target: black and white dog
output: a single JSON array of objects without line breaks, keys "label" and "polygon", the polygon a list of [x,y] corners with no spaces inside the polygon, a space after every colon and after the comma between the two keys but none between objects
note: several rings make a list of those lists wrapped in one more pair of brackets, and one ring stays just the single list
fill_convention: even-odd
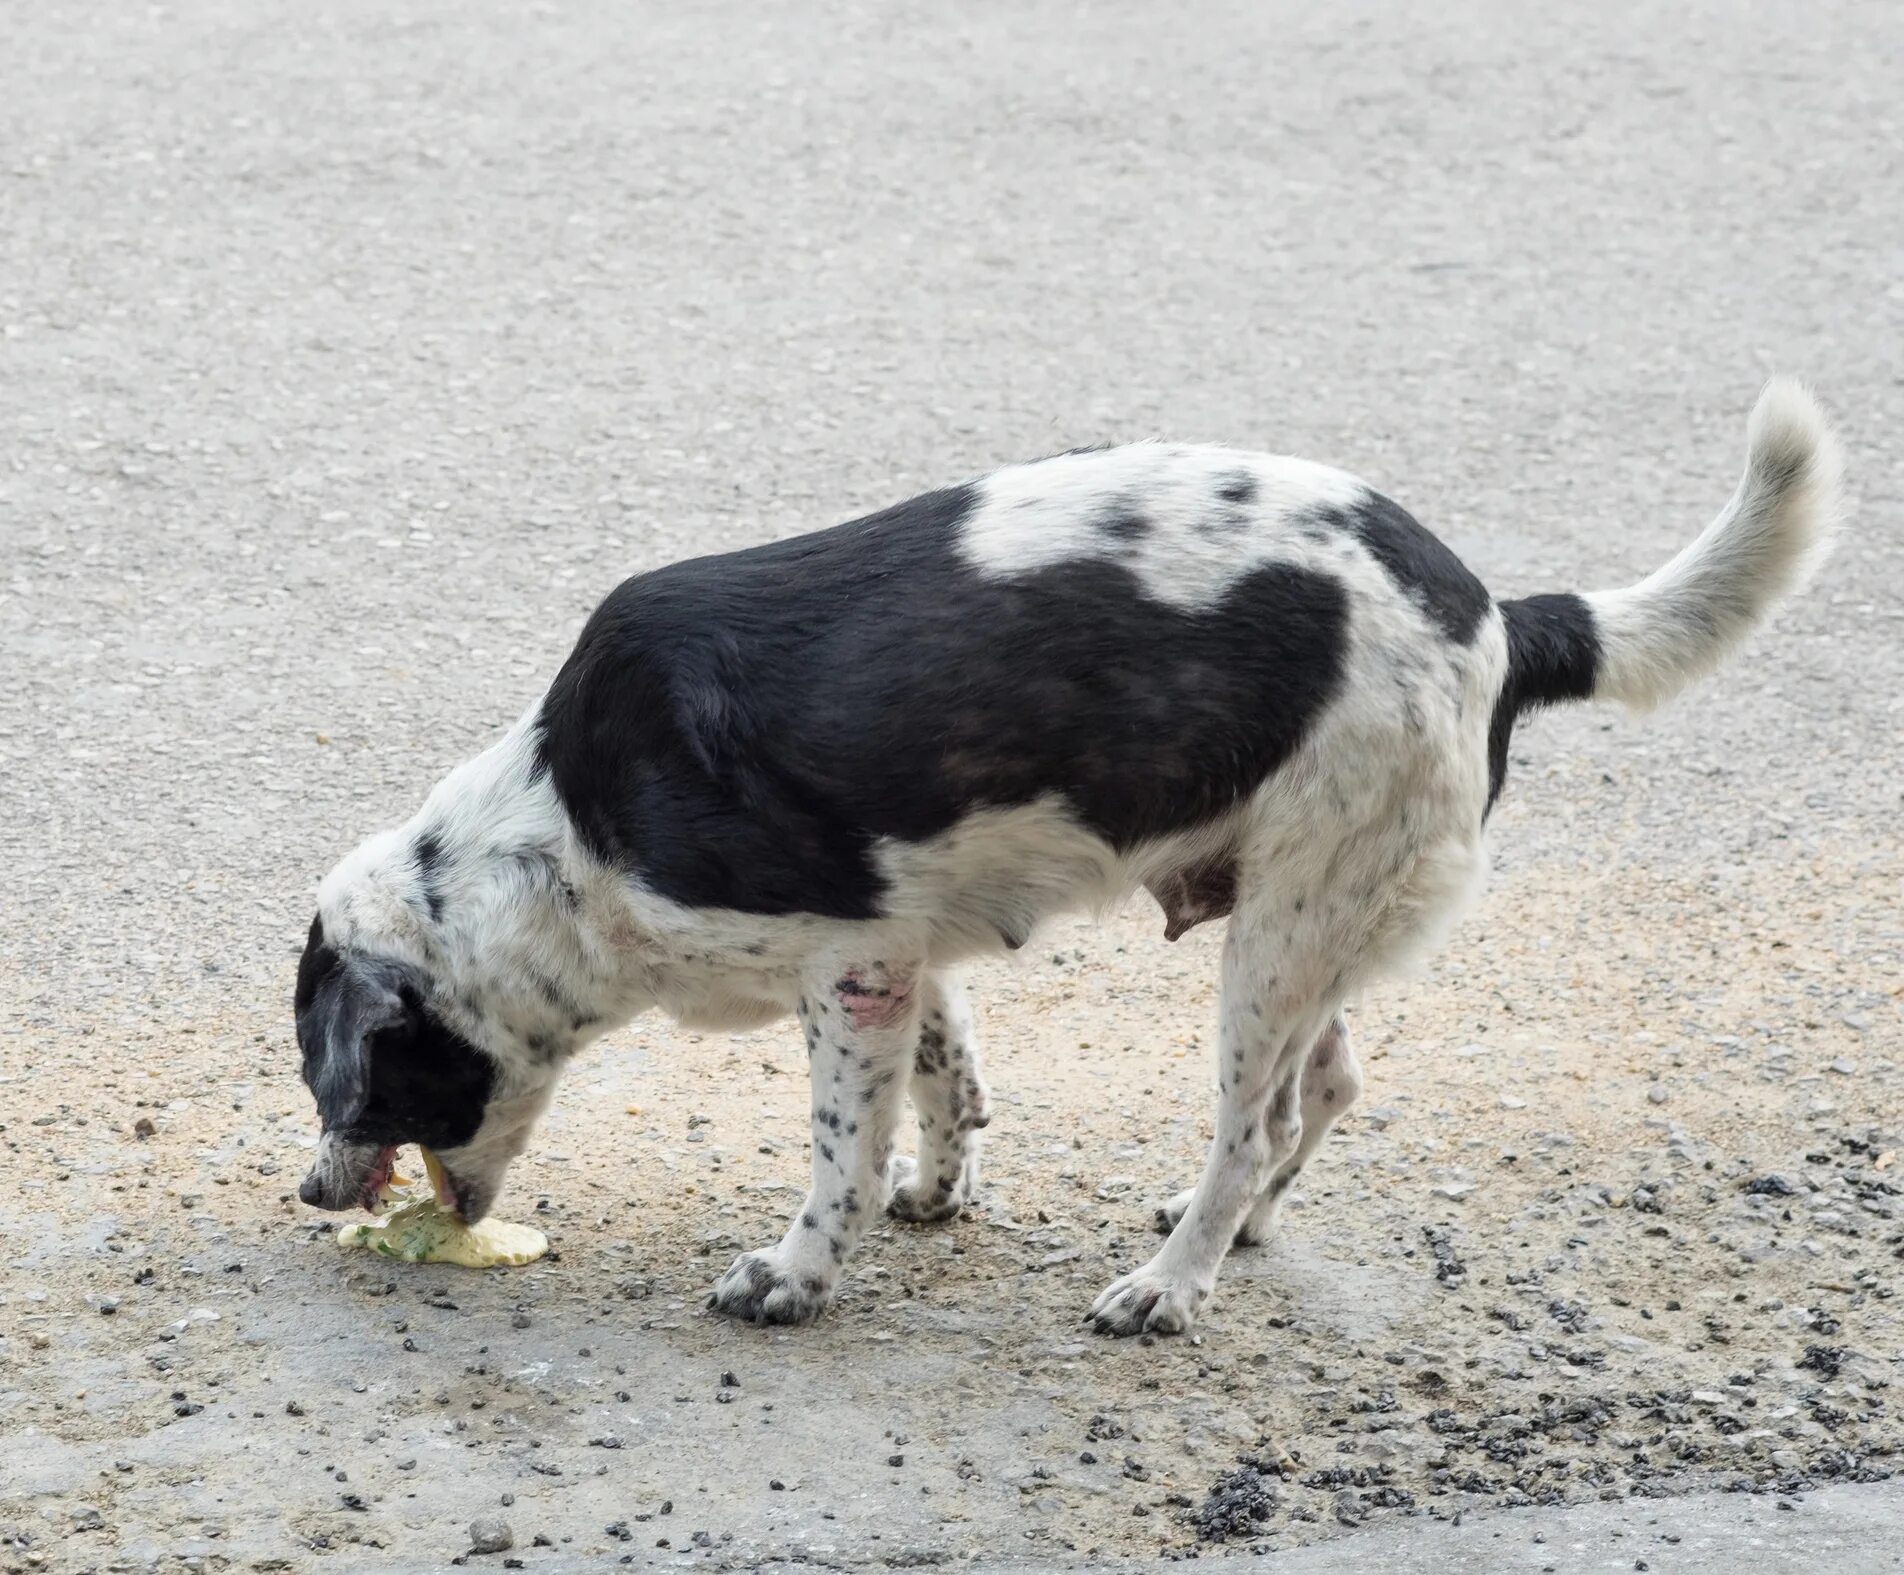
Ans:
[{"label": "black and white dog", "polygon": [[[1443,935],[1483,877],[1485,824],[1521,711],[1565,699],[1656,703],[1719,664],[1817,558],[1838,508],[1839,449],[1808,393],[1778,380],[1753,410],[1744,480],[1713,524],[1663,569],[1629,589],[1496,602],[1454,555],[1397,505],[1333,468],[1259,453],[1154,443],[1060,454],[797,539],[670,566],[623,582],[594,613],[550,689],[500,742],[441,781],[409,824],[370,838],[325,878],[296,986],[297,1032],[323,1131],[301,1198],[331,1210],[365,1202],[403,1141],[438,1152],[456,1208],[481,1218],[578,1048],[654,1006],[691,1025],[741,1030],[797,1013],[811,1061],[812,1190],[780,1243],[739,1257],[713,1288],[712,1304],[747,1319],[796,1323],[822,1311],[866,1226],[881,1209],[909,1222],[946,1219],[973,1196],[987,1096],[958,963],[1025,943],[1045,917],[1150,890],[1171,935],[1224,916],[1215,1136],[1199,1183],[1168,1207],[1172,1232],[1152,1261],[1106,1288],[1089,1315],[1107,1333],[1185,1330],[1205,1304],[1230,1244],[1262,1239],[1290,1183],[1361,1089],[1342,1009],[1357,989]],[[892,1154],[906,1096],[917,1113],[917,1159]]]}]

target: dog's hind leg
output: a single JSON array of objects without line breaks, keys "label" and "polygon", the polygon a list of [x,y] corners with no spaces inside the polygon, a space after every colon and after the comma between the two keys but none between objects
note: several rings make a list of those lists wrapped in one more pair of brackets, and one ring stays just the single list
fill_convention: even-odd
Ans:
[{"label": "dog's hind leg", "polygon": [[1283,1164],[1251,1210],[1237,1236],[1236,1245],[1259,1245],[1272,1233],[1288,1191],[1334,1125],[1361,1095],[1363,1081],[1345,1019],[1338,1013],[1313,1046],[1302,1071],[1300,1087],[1302,1131],[1295,1153]]},{"label": "dog's hind leg", "polygon": [[1298,1152],[1304,1135],[1301,1086],[1311,1048],[1334,1016],[1342,994],[1343,977],[1326,958],[1327,915],[1305,910],[1305,896],[1267,897],[1258,890],[1240,900],[1224,943],[1220,1008],[1216,1129],[1204,1172],[1167,1241],[1151,1262],[1107,1287],[1086,1318],[1101,1332],[1126,1335],[1147,1331],[1178,1332],[1190,1326],[1212,1292],[1220,1263],[1261,1196]]},{"label": "dog's hind leg", "polygon": [[990,1122],[988,1093],[982,1077],[972,1015],[963,987],[955,976],[933,973],[922,983],[919,1033],[909,1088],[918,1123],[918,1160],[901,1158],[892,1162],[893,1190],[887,1207],[895,1217],[916,1223],[949,1219],[975,1196],[978,1182],[978,1132]]},{"label": "dog's hind leg", "polygon": [[[1284,1197],[1336,1121],[1350,1109],[1362,1091],[1363,1081],[1344,1018],[1338,1014],[1327,1026],[1310,1051],[1300,1077],[1301,1135],[1295,1151],[1275,1174],[1255,1202],[1235,1237],[1234,1246],[1260,1246],[1274,1230]],[[1158,1224],[1165,1232],[1176,1227],[1195,1192],[1188,1189],[1157,1210]]]}]

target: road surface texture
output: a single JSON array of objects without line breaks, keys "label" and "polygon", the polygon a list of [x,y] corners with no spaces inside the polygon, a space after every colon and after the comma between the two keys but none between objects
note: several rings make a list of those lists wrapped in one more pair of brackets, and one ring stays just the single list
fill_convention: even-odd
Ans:
[{"label": "road surface texture", "polygon": [[[0,159],[0,1570],[437,1570],[467,1550],[472,1520],[500,1516],[514,1542],[471,1568],[1051,1567],[1262,1555],[1268,1570],[1892,1569],[1900,1545],[1904,1322],[1900,845],[1904,431],[1904,8],[1877,0],[1686,6],[692,4],[7,0]],[[293,1195],[314,1138],[287,1002],[318,876],[534,700],[596,599],[628,571],[817,527],[1006,462],[1085,442],[1169,434],[1332,460],[1390,490],[1505,594],[1625,583],[1689,540],[1732,488],[1756,386],[1773,369],[1812,378],[1843,427],[1854,508],[1830,570],[1724,677],[1647,721],[1576,708],[1518,733],[1489,896],[1436,963],[1356,1008],[1371,1090],[1313,1167],[1279,1241],[1235,1256],[1196,1338],[1112,1344],[1078,1327],[1096,1289],[1152,1251],[1152,1205],[1195,1175],[1209,1126],[1216,934],[1165,945],[1148,899],[975,970],[996,1098],[984,1204],[951,1227],[876,1231],[822,1324],[773,1332],[712,1320],[700,1297],[735,1252],[775,1238],[806,1171],[803,1060],[791,1027],[734,1038],[638,1022],[577,1064],[500,1210],[544,1227],[557,1253],[529,1270],[476,1273],[346,1257]]]}]

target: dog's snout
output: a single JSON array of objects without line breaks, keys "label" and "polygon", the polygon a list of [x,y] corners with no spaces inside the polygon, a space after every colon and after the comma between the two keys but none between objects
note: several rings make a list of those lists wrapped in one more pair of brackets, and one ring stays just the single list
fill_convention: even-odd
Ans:
[{"label": "dog's snout", "polygon": [[298,1189],[298,1197],[304,1204],[315,1207],[323,1205],[323,1186],[317,1170],[313,1169],[302,1180]]}]

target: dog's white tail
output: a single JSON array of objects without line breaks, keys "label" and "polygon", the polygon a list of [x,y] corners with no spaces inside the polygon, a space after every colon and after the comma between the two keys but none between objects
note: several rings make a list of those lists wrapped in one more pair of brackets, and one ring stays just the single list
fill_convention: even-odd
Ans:
[{"label": "dog's white tail", "polygon": [[1501,707],[1510,714],[1562,699],[1613,699],[1639,709],[1656,705],[1713,670],[1763,621],[1780,599],[1800,586],[1825,554],[1840,509],[1841,451],[1820,408],[1802,384],[1781,377],[1766,385],[1748,421],[1748,463],[1734,496],[1699,537],[1656,573],[1628,588],[1590,593],[1537,596],[1501,604],[1509,639],[1509,673]]}]

